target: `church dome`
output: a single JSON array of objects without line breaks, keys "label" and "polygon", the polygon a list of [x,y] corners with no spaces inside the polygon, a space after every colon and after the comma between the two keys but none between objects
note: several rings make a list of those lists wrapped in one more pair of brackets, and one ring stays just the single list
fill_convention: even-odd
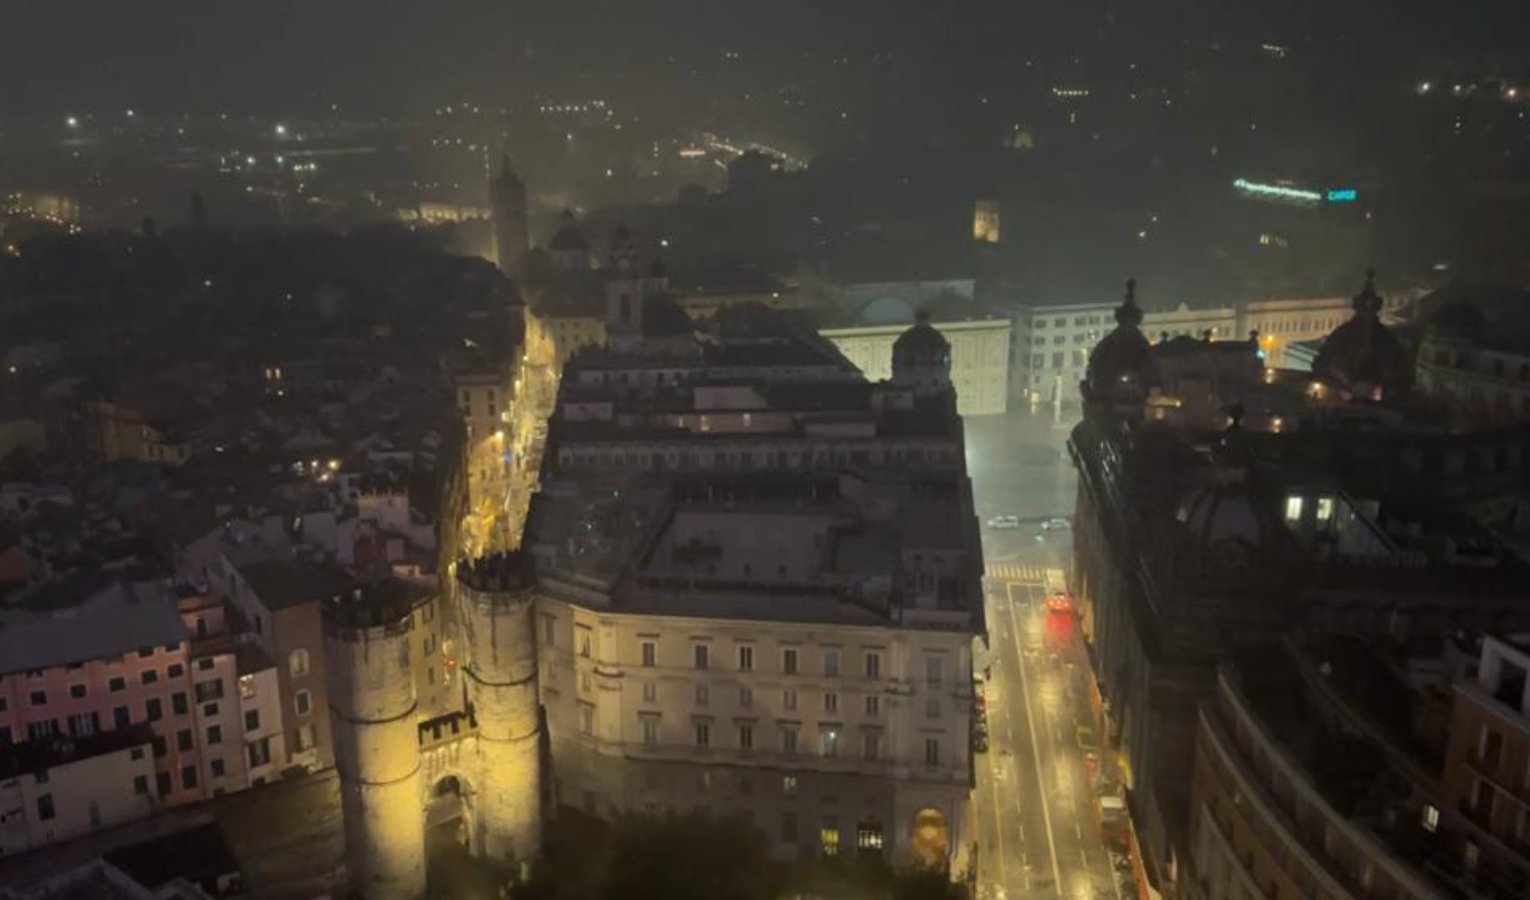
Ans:
[{"label": "church dome", "polygon": [[930,324],[928,314],[922,310],[916,313],[915,324],[898,337],[893,346],[893,364],[895,370],[900,367],[939,367],[950,369],[950,344],[943,334]]},{"label": "church dome", "polygon": [[1135,281],[1128,281],[1126,297],[1115,313],[1116,327],[1095,346],[1088,360],[1085,382],[1087,400],[1093,397],[1103,397],[1124,388],[1144,392],[1158,382],[1157,370],[1150,344],[1140,330],[1143,315],[1135,300]]},{"label": "church dome", "polygon": [[1412,384],[1414,373],[1413,360],[1393,332],[1380,322],[1379,315],[1383,303],[1374,288],[1374,270],[1370,270],[1363,290],[1353,299],[1354,314],[1325,340],[1313,364],[1313,372],[1324,380],[1344,388],[1405,388]]},{"label": "church dome", "polygon": [[565,209],[560,220],[560,226],[550,242],[549,246],[551,250],[567,252],[588,250],[588,244],[571,210]]},{"label": "church dome", "polygon": [[1202,563],[1214,566],[1245,566],[1275,547],[1282,527],[1271,512],[1249,488],[1245,470],[1228,469],[1217,472],[1206,482],[1192,487],[1181,496],[1175,518],[1181,527],[1186,550],[1200,557]]}]

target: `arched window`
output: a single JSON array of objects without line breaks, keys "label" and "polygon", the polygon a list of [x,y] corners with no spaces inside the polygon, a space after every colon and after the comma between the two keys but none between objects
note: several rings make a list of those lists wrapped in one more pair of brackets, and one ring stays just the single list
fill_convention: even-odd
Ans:
[{"label": "arched window", "polygon": [[310,663],[309,654],[306,649],[296,649],[289,655],[289,674],[293,677],[303,677],[309,673]]}]

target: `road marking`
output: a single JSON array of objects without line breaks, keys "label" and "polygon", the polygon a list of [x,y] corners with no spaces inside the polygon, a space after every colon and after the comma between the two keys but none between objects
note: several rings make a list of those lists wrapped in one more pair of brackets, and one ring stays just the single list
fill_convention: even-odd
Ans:
[{"label": "road marking", "polygon": [[1082,865],[1087,870],[1089,864],[1086,852],[1084,848],[1080,846],[1079,851]]},{"label": "road marking", "polygon": [[1041,585],[1045,583],[1047,578],[1047,568],[1039,565],[1008,562],[995,562],[991,561],[987,564],[985,573],[987,577],[1006,582],[1021,582]]},{"label": "road marking", "polygon": [[1077,836],[1080,841],[1082,841],[1082,834],[1081,825],[1075,822],[1075,831]]},{"label": "road marking", "polygon": [[[1029,690],[1024,661],[1017,645],[1014,649],[1016,660],[1020,668],[1021,688],[1025,696],[1026,718],[1032,742],[1032,757],[1036,772],[1039,798],[1041,802],[1044,823],[1054,876],[1054,885],[1060,896],[1062,889],[1062,880],[1053,833],[1049,808],[1046,798],[1047,792],[1040,762],[1040,747],[1031,706],[1034,698]],[[1007,586],[1006,590],[1010,597],[1008,614],[1013,628],[1018,632],[1020,627],[1015,617],[1012,586]]]}]

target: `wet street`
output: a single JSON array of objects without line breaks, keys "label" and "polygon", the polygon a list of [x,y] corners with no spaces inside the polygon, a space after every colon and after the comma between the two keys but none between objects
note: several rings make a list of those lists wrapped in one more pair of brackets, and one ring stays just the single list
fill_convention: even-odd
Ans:
[{"label": "wet street", "polygon": [[[1059,897],[1119,900],[1134,895],[1122,859],[1108,849],[1097,818],[1094,782],[1100,755],[1089,700],[1088,664],[1072,612],[1048,609],[1047,597],[1063,589],[1070,545],[1068,528],[1042,529],[1044,520],[1072,515],[1076,479],[1064,445],[1078,414],[1046,407],[967,421],[968,461],[983,531],[986,564],[985,599],[991,652],[985,660],[991,677],[985,688],[990,749],[977,757],[974,801],[979,898]],[[1019,527],[991,528],[985,523],[997,516],[1016,516]]]}]

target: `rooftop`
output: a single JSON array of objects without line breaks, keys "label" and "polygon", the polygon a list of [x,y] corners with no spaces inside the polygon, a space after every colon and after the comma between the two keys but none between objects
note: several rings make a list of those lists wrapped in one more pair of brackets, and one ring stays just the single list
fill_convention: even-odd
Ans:
[{"label": "rooftop", "polygon": [[19,672],[118,656],[143,647],[180,644],[187,637],[174,598],[162,595],[157,584],[128,585],[120,582],[104,582],[98,577],[48,582],[30,590],[12,593],[0,609],[0,673]]},{"label": "rooftop", "polygon": [[58,736],[23,741],[19,743],[0,745],[0,781],[24,774],[38,773],[82,760],[153,743],[154,736],[146,723],[97,733],[93,735],[72,737]]}]

